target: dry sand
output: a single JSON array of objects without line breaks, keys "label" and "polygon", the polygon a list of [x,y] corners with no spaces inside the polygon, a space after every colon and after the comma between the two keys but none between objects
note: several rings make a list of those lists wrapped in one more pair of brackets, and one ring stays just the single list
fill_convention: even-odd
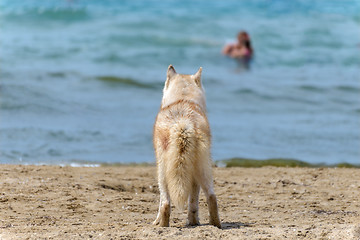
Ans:
[{"label": "dry sand", "polygon": [[208,213],[203,193],[201,193],[200,208],[200,218],[201,226],[193,227],[186,227],[186,214],[173,208],[169,229],[151,225],[157,213],[159,195],[156,180],[156,167],[99,167],[95,168],[77,167],[0,165],[0,239],[360,239],[360,169],[320,169],[298,168],[214,168],[215,186],[223,229],[207,225]]}]

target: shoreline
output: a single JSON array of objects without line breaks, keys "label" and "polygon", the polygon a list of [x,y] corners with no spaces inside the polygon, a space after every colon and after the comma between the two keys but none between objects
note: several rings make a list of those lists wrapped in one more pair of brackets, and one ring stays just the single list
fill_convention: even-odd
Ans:
[{"label": "shoreline", "polygon": [[159,199],[155,166],[88,167],[15,165],[0,165],[0,205],[2,216],[0,223],[0,238],[9,239],[37,239],[41,238],[54,239],[145,239],[262,239],[353,239],[360,238],[360,203],[358,199],[360,184],[355,177],[360,175],[360,169],[344,168],[293,168],[273,167],[251,168],[214,168],[214,183],[219,205],[219,212],[223,229],[218,229],[207,224],[208,219],[207,206],[203,193],[200,193],[200,227],[186,227],[186,213],[172,208],[169,228],[160,228],[151,224],[156,217]]},{"label": "shoreline", "polygon": [[[213,161],[213,166],[222,168],[237,167],[250,168],[273,167],[294,167],[317,168],[360,168],[360,164],[356,164],[345,162],[340,162],[331,164],[325,163],[311,163],[295,159],[283,158],[258,159],[246,158],[240,158],[236,157],[227,159]],[[78,160],[71,161],[65,161],[65,164],[57,163],[47,163],[43,162],[37,163],[17,163],[13,164],[7,163],[2,164],[32,166],[30,165],[39,166],[59,166],[63,167],[67,166],[74,167],[122,167],[126,166],[139,167],[155,167],[156,165],[155,160],[150,162],[132,162],[126,163],[114,162],[114,163],[94,161]]]}]

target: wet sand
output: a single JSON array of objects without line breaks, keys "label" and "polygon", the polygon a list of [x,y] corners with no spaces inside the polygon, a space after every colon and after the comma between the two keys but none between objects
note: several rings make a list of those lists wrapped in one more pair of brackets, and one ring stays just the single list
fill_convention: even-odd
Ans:
[{"label": "wet sand", "polygon": [[360,239],[360,169],[312,168],[278,168],[274,167],[256,168],[214,168],[215,190],[218,200],[223,230],[209,225],[207,206],[202,191],[200,201],[200,227],[186,227],[186,213],[172,208],[170,228],[163,228],[151,225],[157,214],[159,198],[155,167],[98,167],[94,168],[80,167],[38,166],[0,165],[0,239]]}]

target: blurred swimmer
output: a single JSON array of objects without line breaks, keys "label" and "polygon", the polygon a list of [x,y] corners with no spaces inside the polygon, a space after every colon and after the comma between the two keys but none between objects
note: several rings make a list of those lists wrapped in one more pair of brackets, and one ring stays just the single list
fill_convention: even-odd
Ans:
[{"label": "blurred swimmer", "polygon": [[242,31],[238,33],[237,38],[238,42],[233,44],[227,44],[224,48],[222,52],[223,54],[232,58],[243,59],[248,59],[252,58],[253,54],[253,51],[249,35],[244,31]]}]

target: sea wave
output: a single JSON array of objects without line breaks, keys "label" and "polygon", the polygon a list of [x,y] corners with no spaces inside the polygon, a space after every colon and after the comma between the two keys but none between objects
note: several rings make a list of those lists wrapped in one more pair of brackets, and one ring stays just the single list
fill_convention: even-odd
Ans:
[{"label": "sea wave", "polygon": [[[111,141],[113,137],[96,130],[63,130],[49,129],[38,127],[31,127],[11,128],[9,127],[1,130],[2,148],[0,154],[4,159],[11,160],[14,162],[29,163],[35,161],[35,163],[44,160],[51,163],[53,159],[65,158],[69,156],[75,156],[79,154],[88,154],[96,148],[101,149],[101,143],[105,141]],[[15,144],[8,145],[15,141]],[[25,140],[30,138],[34,140]]]},{"label": "sea wave", "polygon": [[301,90],[309,92],[322,93],[326,92],[326,90],[327,89],[316,86],[312,85],[300,85],[302,86],[297,87]]},{"label": "sea wave", "polygon": [[133,87],[139,88],[150,89],[161,89],[161,88],[163,85],[164,84],[159,82],[147,83],[143,82],[129,78],[126,78],[114,76],[100,76],[96,77],[96,79],[101,81],[112,86],[116,86],[117,85]]},{"label": "sea wave", "polygon": [[347,85],[340,85],[332,87],[327,86],[309,85],[301,85],[297,87],[299,89],[306,92],[323,93],[333,90],[346,93],[356,93],[356,94],[360,93],[360,88],[355,86]]},{"label": "sea wave", "polygon": [[336,89],[336,90],[347,93],[358,93],[356,94],[360,93],[360,88],[358,87],[346,85],[340,85],[334,88]]},{"label": "sea wave", "polygon": [[39,24],[50,21],[57,22],[68,22],[66,23],[72,22],[87,21],[91,19],[91,15],[89,13],[86,8],[61,7],[49,7],[51,8],[43,7],[21,7],[23,8],[10,9],[6,9],[1,13],[0,17],[3,21],[8,22],[19,22],[27,24],[32,24],[36,23]]},{"label": "sea wave", "polygon": [[8,84],[1,87],[0,91],[1,95],[0,109],[10,111],[27,111],[35,113],[43,112],[52,113],[58,112],[60,110],[56,106],[64,103],[60,101],[51,96],[47,93],[43,92],[39,89],[34,89],[28,86],[17,85],[13,84]]},{"label": "sea wave", "polygon": [[290,93],[276,94],[262,93],[259,91],[254,90],[244,88],[246,89],[242,89],[234,91],[234,94],[238,95],[244,98],[243,101],[246,99],[250,101],[259,100],[264,103],[267,102],[279,102],[294,103],[298,103],[312,105],[317,105],[320,103],[317,101],[313,100],[301,97],[302,96],[295,96]]}]

